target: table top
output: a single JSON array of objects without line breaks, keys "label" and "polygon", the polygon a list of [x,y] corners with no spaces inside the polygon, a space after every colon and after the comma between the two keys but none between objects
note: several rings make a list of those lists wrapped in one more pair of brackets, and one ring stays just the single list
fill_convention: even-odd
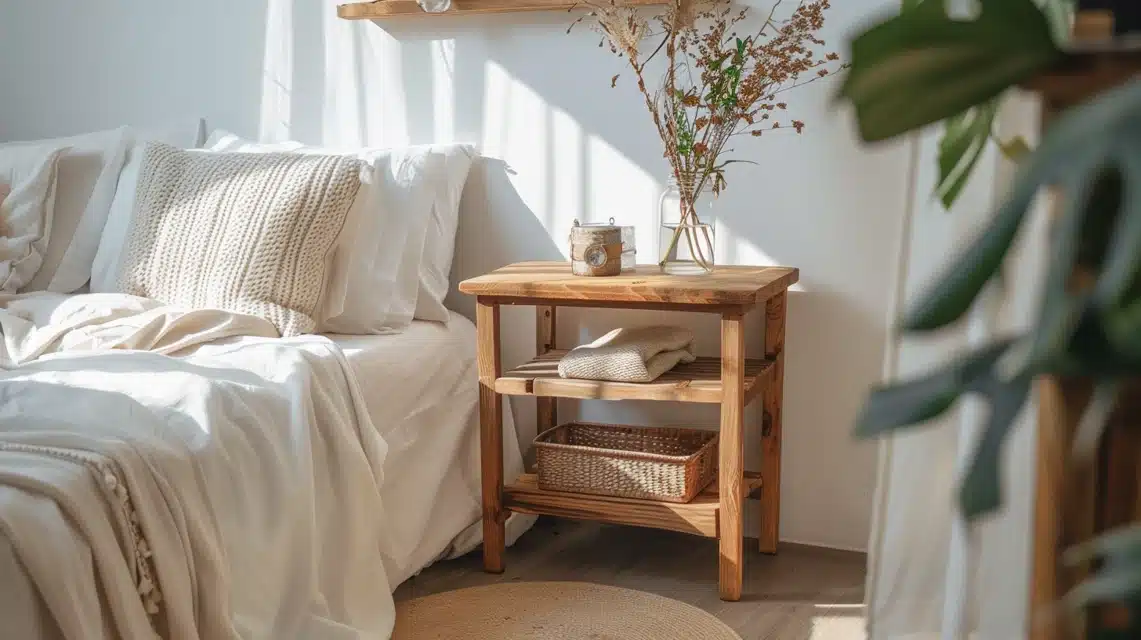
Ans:
[{"label": "table top", "polygon": [[639,303],[663,303],[683,305],[755,305],[785,290],[798,281],[799,272],[796,268],[773,266],[716,266],[712,274],[690,275],[672,275],[662,273],[657,265],[638,265],[635,271],[607,277],[586,277],[572,275],[570,262],[522,262],[503,267],[485,275],[463,281],[458,287],[461,292],[482,297]]}]

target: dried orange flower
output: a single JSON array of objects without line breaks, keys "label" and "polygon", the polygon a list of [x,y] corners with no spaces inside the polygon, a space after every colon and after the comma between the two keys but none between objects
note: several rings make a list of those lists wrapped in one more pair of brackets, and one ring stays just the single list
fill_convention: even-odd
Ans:
[{"label": "dried orange flower", "polygon": [[[706,187],[717,193],[726,185],[724,172],[729,139],[740,134],[761,137],[765,131],[781,130],[781,123],[763,124],[775,109],[788,110],[787,102],[777,101],[779,94],[834,74],[846,67],[835,52],[820,54],[813,50],[826,44],[816,34],[824,27],[824,16],[831,0],[796,0],[791,12],[778,16],[781,0],[768,12],[759,28],[746,32],[743,22],[748,16],[749,8],[734,10],[730,0],[666,0],[665,11],[653,17],[653,29],[638,7],[617,5],[616,0],[585,0],[590,12],[578,20],[586,20],[615,54],[627,60],[661,140],[683,200],[683,221],[690,215],[697,222],[693,202]],[[666,57],[660,82],[653,86],[648,80],[647,64],[659,55]],[[800,133],[806,125],[800,120],[791,120],[791,128]]]}]

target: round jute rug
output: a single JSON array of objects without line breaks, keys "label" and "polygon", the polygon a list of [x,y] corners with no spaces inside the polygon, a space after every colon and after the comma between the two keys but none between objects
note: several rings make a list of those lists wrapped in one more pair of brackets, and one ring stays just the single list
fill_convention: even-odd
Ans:
[{"label": "round jute rug", "polygon": [[621,640],[741,640],[735,632],[710,614],[688,604],[649,593],[588,583],[564,582],[521,582],[490,585],[436,594],[396,604],[395,640]]}]

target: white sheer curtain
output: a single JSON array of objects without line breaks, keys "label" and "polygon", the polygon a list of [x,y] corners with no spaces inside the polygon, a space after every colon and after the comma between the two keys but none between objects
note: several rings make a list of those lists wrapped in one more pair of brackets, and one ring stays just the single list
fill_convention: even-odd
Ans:
[{"label": "white sheer curtain", "polygon": [[[886,439],[882,444],[873,529],[870,542],[867,600],[869,636],[872,640],[958,638],[1009,640],[1026,637],[1034,472],[1035,414],[1033,400],[1025,408],[1006,447],[1003,512],[968,528],[960,518],[955,500],[959,471],[974,448],[974,440],[986,415],[985,406],[971,399],[934,424]],[[936,177],[937,132],[930,131],[914,139],[910,205],[899,235],[898,307],[914,297],[988,218],[1012,180],[1015,168],[992,148],[982,158],[971,181],[952,211],[947,213],[931,195]],[[1035,313],[1042,266],[1046,258],[1044,209],[1040,205],[1024,230],[1001,285],[988,289],[965,322],[936,336],[921,339],[893,337],[885,358],[885,379],[902,379],[922,372],[962,350],[1026,326]],[[1024,134],[1032,141],[1037,127],[1037,105],[1021,96],[1005,106],[998,122],[1002,135]]]}]

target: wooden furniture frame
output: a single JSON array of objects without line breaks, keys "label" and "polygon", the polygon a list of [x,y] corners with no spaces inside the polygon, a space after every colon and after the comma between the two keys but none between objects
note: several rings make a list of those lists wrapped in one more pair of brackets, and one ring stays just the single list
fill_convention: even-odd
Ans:
[{"label": "wooden furniture frame", "polygon": [[[1073,634],[1074,625],[1059,624],[1059,599],[1088,576],[1090,565],[1068,566],[1063,559],[1066,550],[1114,527],[1141,522],[1141,381],[1131,379],[1119,394],[1119,400],[1106,425],[1101,446],[1093,463],[1076,464],[1072,452],[1074,438],[1093,389],[1090,379],[1043,377],[1038,382],[1038,423],[1030,596],[1027,626],[1030,640],[1059,640],[1064,637],[1085,638],[1091,631],[1119,628],[1128,620],[1128,613],[1118,605],[1104,605],[1092,610],[1083,628]],[[1041,96],[1044,123],[1059,116],[1062,112],[1141,75],[1141,46],[1136,41],[1117,43],[1109,39],[1113,21],[1084,20],[1080,13],[1075,26],[1075,44],[1086,40],[1086,49],[1072,51],[1057,68],[1031,79],[1023,86]],[[1053,200],[1055,214],[1061,200],[1055,192]],[[1093,282],[1084,275],[1078,282]]]},{"label": "wooden furniture frame", "polygon": [[[460,291],[476,296],[481,425],[483,548],[485,571],[504,571],[504,522],[511,511],[675,530],[719,539],[720,552],[719,593],[723,600],[735,601],[741,598],[743,571],[743,500],[759,490],[761,507],[759,546],[762,553],[776,553],[779,535],[783,370],[787,289],[798,280],[798,269],[782,267],[717,267],[713,274],[701,276],[674,276],[662,274],[657,266],[639,266],[635,272],[614,277],[587,278],[572,276],[568,262],[519,263],[461,283]],[[557,424],[556,398],[623,400],[628,399],[720,403],[720,436],[717,482],[687,505],[540,490],[535,475],[526,473],[504,487],[502,452],[502,395],[536,396],[539,432]],[[680,366],[652,383],[639,384],[563,379],[557,375],[557,362],[564,352],[556,349],[556,315],[558,306],[583,306],[715,313],[721,316],[721,355]],[[536,307],[538,357],[504,373],[500,358],[500,306],[531,305]],[[758,396],[763,402],[761,469],[755,474],[744,469],[743,408]],[[765,314],[764,359],[746,359],[744,344],[744,318],[749,311],[763,306]]]}]

